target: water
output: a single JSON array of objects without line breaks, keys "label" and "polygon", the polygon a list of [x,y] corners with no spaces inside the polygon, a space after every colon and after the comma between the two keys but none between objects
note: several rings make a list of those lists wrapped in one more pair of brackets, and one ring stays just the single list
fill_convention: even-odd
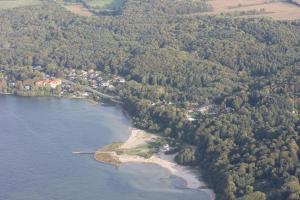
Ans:
[{"label": "water", "polygon": [[200,191],[177,189],[169,172],[156,165],[138,164],[128,164],[118,168],[96,162],[90,155],[75,155],[70,152],[81,150],[92,151],[106,144],[116,141],[124,141],[129,135],[129,121],[118,107],[93,106],[84,101],[49,98],[28,98],[5,96],[0,96],[0,200],[121,200],[152,200],[156,199],[167,200],[209,200],[208,194]]}]

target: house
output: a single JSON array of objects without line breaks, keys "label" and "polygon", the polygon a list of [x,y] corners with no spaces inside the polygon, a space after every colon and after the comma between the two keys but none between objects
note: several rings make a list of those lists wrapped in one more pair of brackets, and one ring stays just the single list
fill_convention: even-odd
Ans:
[{"label": "house", "polygon": [[97,84],[93,84],[92,87],[93,89],[97,89],[98,88]]},{"label": "house", "polygon": [[39,87],[43,87],[46,86],[47,82],[47,80],[38,80],[40,81],[36,81],[35,84],[35,85]]},{"label": "house", "polygon": [[87,97],[90,95],[88,92],[84,92],[83,94],[82,92],[82,96]]},{"label": "house", "polygon": [[107,87],[110,86],[110,82],[108,81],[101,83],[102,88],[103,87]]},{"label": "house", "polygon": [[35,85],[39,87],[44,87],[48,85],[52,88],[54,89],[58,86],[62,84],[62,81],[60,79],[56,79],[52,80],[47,79],[45,80],[40,80],[35,82]]},{"label": "house", "polygon": [[165,144],[162,148],[163,153],[164,152],[166,152],[170,151],[170,147],[169,144]]},{"label": "house", "polygon": [[91,74],[90,73],[89,78],[92,79],[96,78],[96,75],[95,74]]},{"label": "house", "polygon": [[55,80],[50,80],[49,83],[50,87],[54,89],[58,86],[62,84],[62,81],[59,79],[53,79]]},{"label": "house", "polygon": [[39,65],[35,66],[32,66],[32,69],[35,70],[41,71],[42,69],[43,68]]},{"label": "house", "polygon": [[87,76],[88,73],[86,71],[82,70],[81,71],[81,75],[83,76]]},{"label": "house", "polygon": [[207,106],[203,106],[198,109],[199,112],[203,114],[208,112],[212,107],[212,105],[205,105]]},{"label": "house", "polygon": [[89,72],[87,73],[91,74],[95,72],[93,69],[91,69],[87,71]]},{"label": "house", "polygon": [[108,86],[109,90],[114,90],[116,88],[112,85],[110,85]]},{"label": "house", "polygon": [[16,83],[15,85],[15,82],[9,82],[8,85],[10,87],[15,87]]},{"label": "house", "polygon": [[123,78],[121,77],[120,76],[118,80],[120,84],[121,83],[125,83],[127,81]]}]

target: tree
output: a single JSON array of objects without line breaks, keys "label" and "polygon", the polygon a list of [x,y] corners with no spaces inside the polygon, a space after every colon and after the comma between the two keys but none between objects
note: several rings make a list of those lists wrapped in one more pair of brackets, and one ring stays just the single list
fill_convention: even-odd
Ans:
[{"label": "tree", "polygon": [[246,195],[238,199],[241,200],[266,200],[266,195],[264,193],[257,191],[258,192],[254,192]]}]

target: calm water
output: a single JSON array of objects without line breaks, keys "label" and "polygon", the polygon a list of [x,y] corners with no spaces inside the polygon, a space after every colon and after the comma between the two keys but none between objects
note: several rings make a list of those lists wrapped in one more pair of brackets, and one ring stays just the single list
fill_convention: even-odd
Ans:
[{"label": "calm water", "polygon": [[205,200],[209,199],[206,193],[198,191],[176,189],[174,178],[165,170],[155,165],[131,164],[116,168],[96,162],[88,155],[73,155],[71,151],[84,150],[94,150],[110,142],[125,140],[129,134],[128,128],[130,124],[126,117],[122,114],[121,110],[115,107],[91,106],[87,102],[76,100],[66,100],[50,98],[28,98],[0,96],[0,200],[121,200],[155,200]]}]

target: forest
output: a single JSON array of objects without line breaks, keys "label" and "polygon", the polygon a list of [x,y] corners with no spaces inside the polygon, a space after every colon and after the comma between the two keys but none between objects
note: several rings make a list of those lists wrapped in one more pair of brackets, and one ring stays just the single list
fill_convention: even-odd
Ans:
[{"label": "forest", "polygon": [[[153,132],[160,133],[181,142],[182,147],[176,161],[185,165],[196,165],[205,170],[205,179],[213,187],[217,194],[217,199],[224,200],[295,200],[300,199],[300,149],[300,117],[298,113],[300,106],[300,21],[275,21],[269,18],[196,15],[192,14],[212,10],[206,1],[147,0],[149,1],[127,0],[118,15],[108,16],[81,17],[69,13],[55,2],[46,2],[41,5],[0,11],[0,65],[4,69],[11,68],[10,71],[18,71],[17,79],[27,82],[26,66],[41,66],[45,69],[54,65],[59,69],[66,68],[86,69],[95,68],[104,72],[125,77],[126,83],[117,87],[117,94],[122,98],[123,106],[130,114],[135,126]],[[186,116],[187,111],[195,111],[206,105],[212,105],[216,111],[207,113],[197,112],[194,120],[188,120]],[[184,144],[196,145],[197,150],[187,148]],[[4,86],[0,75],[0,89]]]}]

